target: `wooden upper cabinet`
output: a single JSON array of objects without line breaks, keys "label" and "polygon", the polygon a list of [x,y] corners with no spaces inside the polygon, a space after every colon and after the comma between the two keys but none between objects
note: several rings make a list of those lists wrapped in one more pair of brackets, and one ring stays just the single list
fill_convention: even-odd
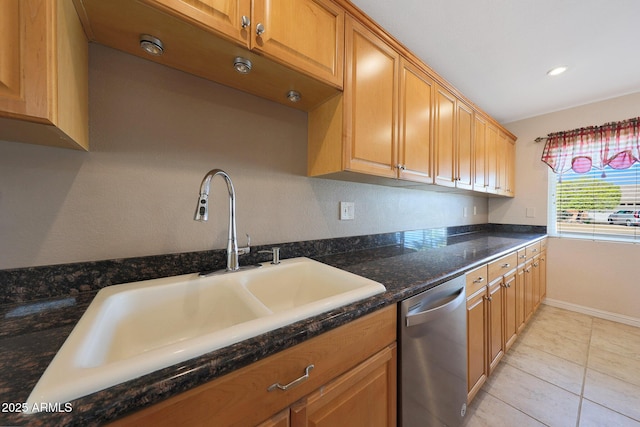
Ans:
[{"label": "wooden upper cabinet", "polygon": [[0,139],[79,149],[88,149],[88,53],[87,42],[74,7],[70,1],[35,0],[31,1],[5,0],[0,3]]},{"label": "wooden upper cabinet", "polygon": [[328,0],[254,0],[251,33],[252,40],[251,47],[277,60],[341,88],[343,84],[344,21],[345,11]]},{"label": "wooden upper cabinet", "polygon": [[436,90],[434,108],[434,119],[435,183],[440,185],[454,187],[456,175],[455,164],[456,113],[456,99],[454,95],[442,86],[436,84]]},{"label": "wooden upper cabinet", "polygon": [[49,36],[51,7],[46,1],[31,3],[18,0],[9,0],[0,3],[0,28],[2,32],[0,39],[0,52],[2,56],[0,62],[0,108],[3,116],[13,116],[30,119],[53,121],[49,99],[53,94],[50,81],[46,75],[51,65],[47,60],[47,52],[53,48],[53,39]]},{"label": "wooden upper cabinet", "polygon": [[178,15],[183,19],[199,26],[208,28],[221,36],[244,45],[249,49],[250,39],[251,0],[142,0],[153,6]]},{"label": "wooden upper cabinet", "polygon": [[503,142],[503,153],[504,165],[500,172],[503,179],[501,183],[501,189],[500,194],[505,196],[512,197],[515,195],[515,141],[509,137],[505,135]]},{"label": "wooden upper cabinet", "polygon": [[362,24],[349,17],[346,20],[346,41],[344,107],[345,120],[344,127],[346,149],[344,162],[346,170],[393,178],[396,177],[397,151],[397,121],[398,113],[397,102],[399,63],[399,54]]},{"label": "wooden upper cabinet", "polygon": [[468,106],[461,102],[457,102],[457,127],[456,160],[455,164],[456,168],[456,187],[469,190],[473,189],[473,179],[472,175],[473,167],[473,128],[473,110]]},{"label": "wooden upper cabinet", "polygon": [[473,186],[473,157],[474,136],[473,132],[474,118],[474,113],[471,107],[467,105],[446,89],[437,84],[434,106],[435,171],[435,182],[440,185],[471,190]]},{"label": "wooden upper cabinet", "polygon": [[487,192],[493,194],[497,194],[499,185],[498,154],[498,129],[493,124],[489,123],[487,126],[486,139],[486,184]]},{"label": "wooden upper cabinet", "polygon": [[418,182],[433,183],[432,143],[433,139],[432,128],[432,108],[434,93],[434,84],[432,79],[425,73],[407,61],[402,58],[401,63],[401,72],[399,110],[400,123],[399,136],[399,178]]},{"label": "wooden upper cabinet", "polygon": [[328,0],[142,0],[147,4],[171,14],[249,49],[255,50],[284,65],[323,81],[337,88],[342,88],[343,82],[344,20],[345,15],[344,10]]},{"label": "wooden upper cabinet", "polygon": [[477,192],[487,192],[487,152],[486,136],[487,128],[487,120],[479,114],[474,114],[474,132],[473,155],[473,190]]}]

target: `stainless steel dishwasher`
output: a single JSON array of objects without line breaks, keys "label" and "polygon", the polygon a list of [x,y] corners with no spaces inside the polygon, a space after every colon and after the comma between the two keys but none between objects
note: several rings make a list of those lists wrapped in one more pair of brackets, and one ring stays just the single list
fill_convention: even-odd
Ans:
[{"label": "stainless steel dishwasher", "polygon": [[462,424],[466,411],[467,389],[467,342],[465,277],[461,276],[400,302],[400,369],[399,406],[400,426],[405,427],[454,427]]}]

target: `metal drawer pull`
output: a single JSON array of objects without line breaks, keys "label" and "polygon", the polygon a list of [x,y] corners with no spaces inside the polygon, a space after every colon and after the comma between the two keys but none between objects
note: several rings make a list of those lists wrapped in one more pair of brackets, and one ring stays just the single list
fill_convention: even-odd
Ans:
[{"label": "metal drawer pull", "polygon": [[502,268],[508,268],[510,267],[510,263],[506,263],[502,265]]},{"label": "metal drawer pull", "polygon": [[315,367],[312,363],[305,368],[305,374],[286,385],[282,385],[279,383],[275,383],[268,387],[268,392],[278,389],[285,391],[290,388],[293,387],[309,378],[310,371]]},{"label": "metal drawer pull", "polygon": [[474,283],[481,283],[485,280],[484,279],[483,277],[479,277],[472,282]]}]

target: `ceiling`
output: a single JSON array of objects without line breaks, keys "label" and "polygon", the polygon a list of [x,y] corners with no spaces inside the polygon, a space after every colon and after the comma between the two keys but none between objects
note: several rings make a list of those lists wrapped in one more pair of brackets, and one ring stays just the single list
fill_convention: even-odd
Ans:
[{"label": "ceiling", "polygon": [[[640,91],[640,55],[637,50],[640,39],[640,1],[635,0],[350,0],[473,102],[500,122],[505,123]],[[569,67],[565,73],[554,77],[547,76],[547,71],[561,65]]]}]

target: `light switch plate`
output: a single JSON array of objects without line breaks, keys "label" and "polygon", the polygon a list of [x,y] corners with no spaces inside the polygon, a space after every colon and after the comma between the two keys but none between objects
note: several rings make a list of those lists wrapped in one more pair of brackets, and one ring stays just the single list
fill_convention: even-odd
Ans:
[{"label": "light switch plate", "polygon": [[355,206],[354,202],[340,202],[340,210],[339,219],[342,220],[353,220],[355,217]]}]

